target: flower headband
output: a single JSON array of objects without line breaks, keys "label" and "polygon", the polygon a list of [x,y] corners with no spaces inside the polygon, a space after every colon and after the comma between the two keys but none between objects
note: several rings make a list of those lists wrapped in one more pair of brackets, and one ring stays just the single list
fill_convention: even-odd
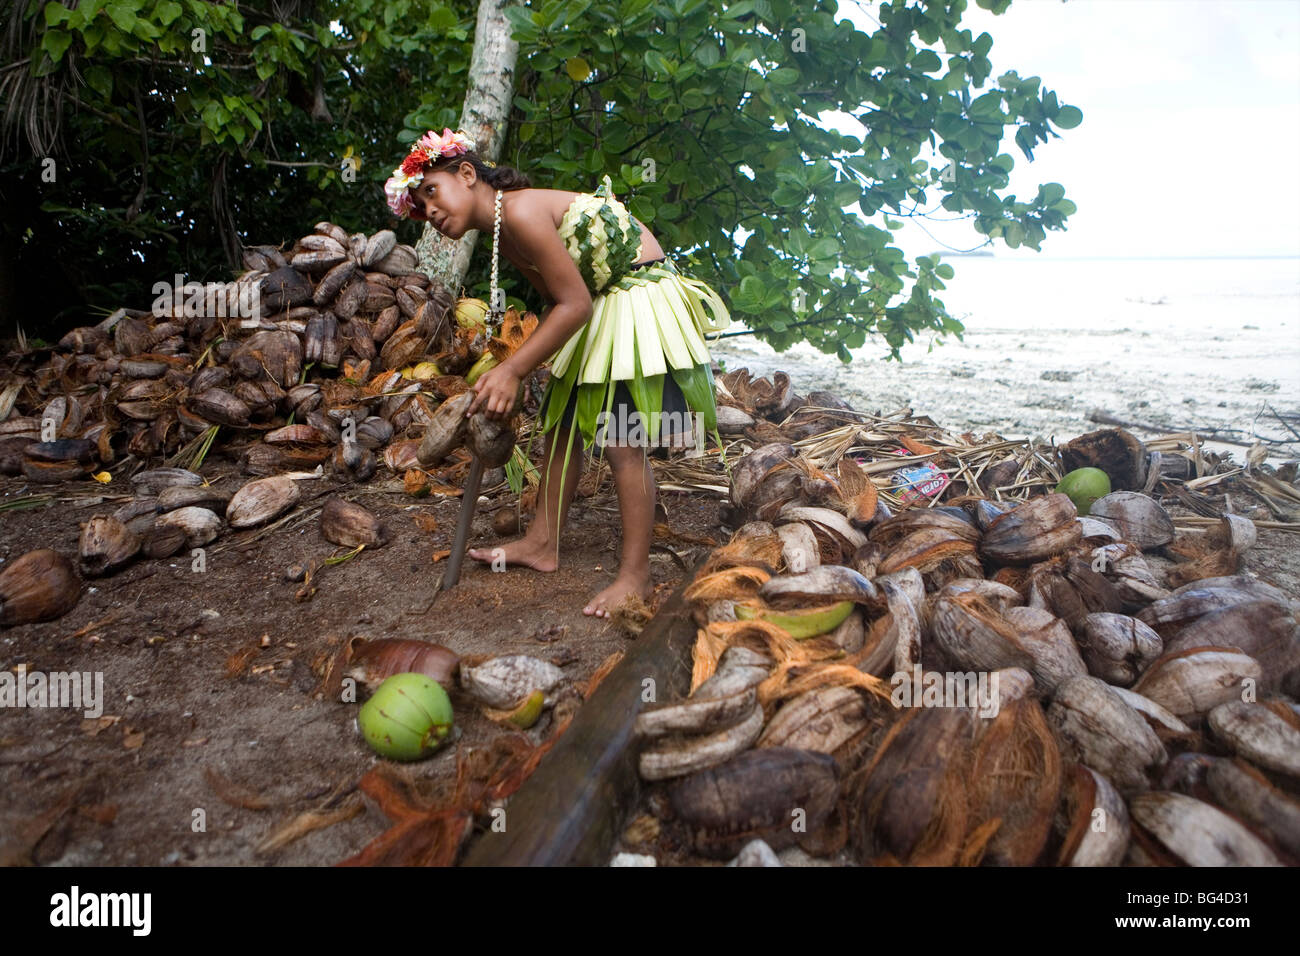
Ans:
[{"label": "flower headband", "polygon": [[[430,130],[418,140],[408,155],[387,181],[384,187],[388,205],[394,214],[400,217],[407,217],[414,207],[408,191],[410,187],[419,183],[428,167],[440,158],[462,155],[477,148],[476,144],[461,129],[454,132],[445,127],[441,136]],[[491,162],[485,160],[485,165],[494,166]]]}]

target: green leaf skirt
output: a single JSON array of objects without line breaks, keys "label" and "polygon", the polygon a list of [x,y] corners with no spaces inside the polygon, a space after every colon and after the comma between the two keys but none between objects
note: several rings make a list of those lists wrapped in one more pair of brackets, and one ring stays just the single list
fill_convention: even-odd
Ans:
[{"label": "green leaf skirt", "polygon": [[730,315],[720,297],[704,283],[682,275],[669,259],[631,272],[593,297],[593,317],[554,354],[539,413],[540,432],[546,433],[567,422],[566,409],[574,395],[577,424],[587,450],[596,443],[598,424],[614,422],[600,413],[616,416],[615,402],[620,383],[631,397],[647,437],[660,436],[664,411],[679,412],[665,383],[668,376],[680,391],[689,412],[702,415],[706,431],[717,433],[715,387],[705,333],[722,331],[730,325]]}]

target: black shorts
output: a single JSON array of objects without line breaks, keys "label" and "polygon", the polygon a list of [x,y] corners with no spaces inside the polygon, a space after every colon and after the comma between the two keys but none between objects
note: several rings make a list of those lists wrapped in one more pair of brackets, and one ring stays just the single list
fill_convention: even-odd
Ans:
[{"label": "black shorts", "polygon": [[[689,439],[692,429],[692,411],[670,371],[663,377],[662,413],[658,440],[645,433],[644,440],[650,447],[681,444]],[[632,395],[625,381],[616,382],[610,415],[604,422],[604,429],[597,422],[595,447],[625,445],[633,424],[632,415],[636,410]],[[575,387],[561,416],[560,428],[572,428],[578,393]],[[639,428],[648,432],[649,423],[642,420]],[[666,457],[666,451],[659,451],[659,457]]]}]

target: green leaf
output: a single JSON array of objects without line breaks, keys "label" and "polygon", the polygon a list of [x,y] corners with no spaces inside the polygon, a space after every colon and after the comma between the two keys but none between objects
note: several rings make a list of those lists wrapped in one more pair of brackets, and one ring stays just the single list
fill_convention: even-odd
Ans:
[{"label": "green leaf", "polygon": [[258,41],[271,32],[271,28],[266,25],[260,25],[251,30],[250,38],[254,41]]},{"label": "green leaf", "polygon": [[111,99],[113,83],[113,74],[106,66],[96,64],[86,70],[86,80],[88,85],[102,96],[106,100]]},{"label": "green leaf", "polygon": [[46,30],[42,40],[42,48],[50,57],[53,62],[58,63],[70,45],[72,40],[71,34],[58,30]]},{"label": "green leaf", "polygon": [[648,224],[654,221],[656,209],[655,204],[647,197],[640,195],[633,197],[629,202],[628,207],[632,214],[643,223]]},{"label": "green leaf", "polygon": [[121,2],[110,3],[106,9],[109,16],[117,27],[124,33],[131,33],[135,25],[137,18],[133,4],[121,0]]},{"label": "green leaf", "polygon": [[817,240],[813,243],[809,251],[810,258],[821,259],[835,258],[839,256],[841,249],[839,242],[833,238],[828,237]]},{"label": "green leaf", "polygon": [[688,404],[694,411],[703,413],[706,430],[713,431],[717,429],[717,415],[715,389],[710,366],[706,363],[686,369],[670,368],[670,372],[681,389]]},{"label": "green leaf", "polygon": [[44,11],[45,23],[47,27],[54,27],[69,19],[72,15],[73,11],[59,3],[49,2],[45,4]]},{"label": "green leaf", "polygon": [[1042,205],[1050,207],[1064,197],[1065,193],[1065,188],[1059,183],[1051,182],[1040,187]]},{"label": "green leaf", "polygon": [[740,294],[749,300],[756,303],[760,301],[764,298],[765,287],[762,281],[754,276],[747,276],[739,282],[738,290]]},{"label": "green leaf", "polygon": [[941,69],[942,63],[938,55],[933,50],[923,49],[913,59],[911,64],[912,68],[918,72],[925,73],[929,73]]},{"label": "green leaf", "polygon": [[1076,127],[1082,122],[1083,114],[1077,107],[1071,106],[1064,106],[1057,113],[1053,121],[1059,128],[1066,129],[1071,129]]},{"label": "green leaf", "polygon": [[991,91],[973,100],[968,110],[968,114],[973,117],[995,115],[1001,112],[1002,94],[996,91]]},{"label": "green leaf", "polygon": [[777,205],[785,207],[801,206],[807,201],[807,189],[788,183],[781,183],[772,194],[772,201]]},{"label": "green leaf", "polygon": [[654,73],[662,74],[672,77],[675,73],[675,68],[662,54],[655,50],[651,49],[646,51],[643,58],[648,68]]},{"label": "green leaf", "polygon": [[162,26],[168,26],[179,17],[183,12],[181,5],[173,0],[163,0],[163,2],[158,3],[155,9],[155,15]]},{"label": "green leaf", "polygon": [[953,267],[945,263],[940,263],[934,270],[937,275],[944,279],[952,279],[955,273]]}]

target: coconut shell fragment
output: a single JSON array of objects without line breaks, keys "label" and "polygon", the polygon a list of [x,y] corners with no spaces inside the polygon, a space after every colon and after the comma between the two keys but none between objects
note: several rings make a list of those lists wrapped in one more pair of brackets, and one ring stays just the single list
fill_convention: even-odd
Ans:
[{"label": "coconut shell fragment", "polygon": [[676,734],[660,738],[642,750],[639,761],[639,772],[645,780],[663,780],[696,772],[725,762],[750,747],[758,738],[763,726],[763,710],[755,703],[747,716],[732,725],[711,733],[683,735]]},{"label": "coconut shell fragment", "polygon": [[1182,865],[1209,867],[1240,866],[1280,866],[1281,862],[1265,843],[1235,819],[1212,805],[1179,793],[1164,791],[1154,791],[1133,797],[1129,806],[1133,822],[1141,828],[1142,834],[1154,841],[1156,850],[1166,852]]},{"label": "coconut shell fragment", "polygon": [[279,517],[293,507],[300,498],[300,491],[296,481],[282,475],[250,481],[234,493],[226,510],[226,518],[232,528],[243,529],[265,524]]},{"label": "coconut shell fragment", "polygon": [[329,542],[345,547],[354,548],[362,545],[373,548],[386,544],[389,538],[387,528],[374,515],[361,505],[333,496],[327,500],[321,512],[320,525],[322,534]]},{"label": "coconut shell fragment", "polygon": [[110,516],[95,516],[83,525],[79,542],[80,565],[82,572],[88,576],[100,576],[117,570],[126,564],[140,551],[141,537],[120,521]]},{"label": "coconut shell fragment", "polygon": [[[675,782],[668,791],[669,803],[674,813],[689,830],[694,848],[699,854],[716,859],[729,859],[752,839],[763,839],[776,851],[795,844],[803,833],[812,837],[828,822],[835,808],[838,792],[838,773],[834,760],[829,755],[782,747],[772,747],[748,751],[726,762],[692,774]],[[793,826],[798,819],[804,828]]]},{"label": "coconut shell fragment", "polygon": [[1074,503],[1065,494],[1053,493],[1032,499],[993,520],[979,541],[979,552],[985,558],[999,564],[1031,564],[1060,554],[1077,544],[1082,537]]},{"label": "coconut shell fragment", "polygon": [[7,627],[52,620],[62,616],[72,610],[80,600],[82,585],[69,559],[52,549],[38,549],[26,553],[0,567],[0,626]]},{"label": "coconut shell fragment", "polygon": [[445,401],[437,409],[433,419],[427,427],[418,449],[417,456],[420,464],[428,467],[440,464],[447,455],[464,442],[469,425],[466,413],[475,398],[475,392],[467,391]]},{"label": "coconut shell fragment", "polygon": [[1208,724],[1215,736],[1236,753],[1263,768],[1281,773],[1300,781],[1300,717],[1283,703],[1264,703],[1235,700],[1220,705],[1209,711]]},{"label": "coconut shell fragment", "polygon": [[848,600],[860,603],[881,602],[879,592],[873,583],[851,568],[836,564],[822,564],[802,573],[781,575],[771,578],[759,588],[758,596],[776,607],[813,602],[824,603]]},{"label": "coconut shell fragment", "polygon": [[1242,759],[1213,758],[1205,775],[1206,786],[1216,803],[1258,831],[1269,835],[1281,848],[1300,860],[1300,800],[1273,785],[1265,775]]},{"label": "coconut shell fragment", "polygon": [[1175,531],[1172,519],[1160,504],[1146,495],[1131,491],[1114,492],[1096,500],[1091,507],[1090,516],[1114,527],[1124,540],[1128,541],[1145,551],[1167,544],[1174,539]]},{"label": "coconut shell fragment", "polygon": [[1084,467],[1095,467],[1106,473],[1114,489],[1134,491],[1143,489],[1147,479],[1148,455],[1145,445],[1128,431],[1120,428],[1108,428],[1080,436],[1066,443],[1060,450],[1063,474]]},{"label": "coconut shell fragment", "polygon": [[1105,776],[1090,768],[1078,763],[1070,765],[1065,774],[1062,803],[1055,824],[1062,837],[1058,860],[1059,865],[1083,867],[1111,867],[1120,865],[1128,849],[1131,829],[1127,807],[1123,799]]},{"label": "coconut shell fragment", "polygon": [[447,689],[453,689],[461,658],[448,648],[439,644],[405,638],[387,638],[376,640],[354,639],[347,644],[348,658],[344,665],[348,674],[372,691],[394,674],[407,673],[419,673],[435,681]]},{"label": "coconut shell fragment", "polygon": [[1163,767],[1169,758],[1161,741],[1142,716],[1101,680],[1089,675],[1067,679],[1058,687],[1046,714],[1057,735],[1078,760],[1108,778],[1121,793],[1129,794],[1149,789],[1151,783],[1149,774]]},{"label": "coconut shell fragment", "polygon": [[1207,646],[1167,653],[1152,664],[1133,687],[1134,691],[1155,701],[1180,718],[1186,719],[1201,716],[1221,704],[1242,699],[1243,691],[1249,686],[1257,685],[1263,673],[1257,661],[1233,648]]}]

